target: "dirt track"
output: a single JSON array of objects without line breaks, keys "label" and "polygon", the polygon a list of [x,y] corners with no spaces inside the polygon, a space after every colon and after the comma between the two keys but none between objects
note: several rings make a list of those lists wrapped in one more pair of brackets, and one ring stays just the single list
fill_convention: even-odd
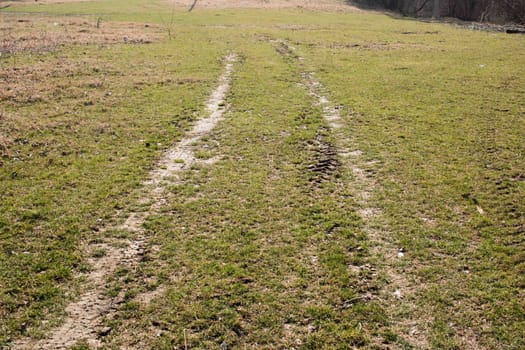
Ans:
[{"label": "dirt track", "polygon": [[[344,2],[346,1],[330,0],[249,0],[196,0],[195,9],[202,8],[260,8],[264,9],[279,8],[304,8],[320,10],[343,11],[358,11],[358,9]],[[190,8],[194,2],[193,0],[166,0],[177,7],[185,7]],[[76,2],[88,2],[91,0],[37,0],[39,4],[44,4]],[[34,0],[8,1],[0,1],[1,7],[8,5],[25,3],[30,4],[35,4]]]},{"label": "dirt track", "polygon": [[152,202],[150,208],[143,212],[132,212],[120,229],[136,234],[136,238],[129,240],[115,240],[111,242],[96,244],[91,248],[107,251],[105,256],[93,262],[93,269],[86,278],[92,288],[81,296],[79,300],[68,305],[66,309],[68,316],[62,326],[57,329],[45,339],[35,343],[28,339],[24,339],[15,344],[15,349],[66,349],[83,340],[87,342],[91,347],[98,348],[102,345],[100,338],[104,333],[103,318],[114,310],[119,298],[110,298],[106,296],[107,290],[106,282],[107,276],[114,274],[118,267],[124,265],[132,266],[137,263],[144,251],[145,239],[142,226],[149,215],[157,212],[161,204],[165,203],[164,192],[166,188],[180,172],[185,171],[198,161],[193,152],[192,145],[204,136],[212,131],[224,113],[224,99],[230,87],[231,77],[236,56],[232,54],[225,57],[225,71],[220,79],[220,85],[215,89],[207,102],[208,116],[198,121],[194,126],[193,130],[175,146],[167,151],[144,185],[141,203],[147,203]]},{"label": "dirt track", "polygon": [[[358,9],[352,6],[344,4],[344,1],[330,0],[320,0],[316,1],[312,0],[198,0],[194,9],[205,8],[261,8],[265,9],[280,8],[303,8],[319,10],[342,11],[357,11]],[[182,7],[189,7],[193,4],[193,0],[168,0],[174,5]]]}]

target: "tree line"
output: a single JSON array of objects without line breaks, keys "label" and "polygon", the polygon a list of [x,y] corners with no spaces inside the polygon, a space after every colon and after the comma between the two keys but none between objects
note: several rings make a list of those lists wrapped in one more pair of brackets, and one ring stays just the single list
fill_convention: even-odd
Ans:
[{"label": "tree line", "polygon": [[525,0],[355,0],[354,3],[372,7],[380,7],[399,12],[404,15],[420,17],[431,16],[436,18],[443,17],[452,17],[468,21],[476,21],[502,23],[513,22],[519,24],[525,24]]}]

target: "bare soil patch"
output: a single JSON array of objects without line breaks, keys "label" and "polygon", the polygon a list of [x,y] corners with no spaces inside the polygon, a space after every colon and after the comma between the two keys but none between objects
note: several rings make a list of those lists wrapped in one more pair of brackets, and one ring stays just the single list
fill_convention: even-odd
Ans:
[{"label": "bare soil patch", "polygon": [[[355,190],[360,208],[359,212],[364,222],[364,229],[373,245],[372,249],[373,255],[379,258],[382,263],[375,267],[368,265],[349,267],[357,273],[368,270],[373,271],[381,270],[386,276],[390,282],[376,296],[369,292],[356,298],[363,300],[378,299],[387,306],[387,311],[396,318],[396,308],[407,308],[413,307],[407,299],[414,294],[416,287],[403,273],[397,271],[395,267],[398,261],[405,254],[386,238],[389,236],[388,232],[378,231],[373,228],[376,221],[381,214],[380,209],[370,207],[368,202],[369,192],[375,185],[374,180],[368,173],[369,168],[374,166],[376,162],[362,162],[362,151],[344,152],[336,152],[350,148],[355,148],[351,140],[347,139],[341,131],[343,121],[340,113],[341,107],[333,104],[325,94],[324,87],[316,77],[314,72],[302,72],[303,84],[308,93],[323,110],[323,118],[329,127],[328,131],[335,135],[340,144],[331,145],[330,153],[337,165],[350,167],[355,177],[352,186]],[[421,349],[429,348],[425,333],[426,329],[422,329],[423,320],[408,318],[396,323],[396,328],[406,341]],[[299,62],[305,59],[295,54],[295,48],[282,40],[276,40],[276,51],[283,56],[291,58]],[[325,159],[321,160],[333,168],[335,164]],[[372,339],[373,343],[381,344],[384,339]],[[334,157],[337,153],[341,156],[341,160]],[[367,283],[365,276],[363,283]]]},{"label": "bare soil patch", "polygon": [[8,0],[6,1],[0,1],[1,4],[0,7],[15,5],[24,4],[58,4],[62,3],[81,2],[88,2],[92,0],[22,0],[12,1]]},{"label": "bare soil patch", "polygon": [[[70,304],[66,309],[68,316],[63,325],[50,334],[49,338],[35,344],[29,340],[22,340],[16,343],[15,349],[66,349],[82,341],[96,348],[102,345],[102,338],[111,331],[103,327],[103,319],[115,310],[123,297],[122,293],[113,299],[107,295],[107,278],[115,272],[119,266],[126,266],[131,267],[137,264],[145,253],[147,238],[142,227],[148,216],[158,211],[165,201],[164,194],[165,186],[169,185],[180,172],[185,170],[196,161],[193,151],[192,145],[212,130],[221,118],[225,109],[224,99],[229,88],[235,55],[228,55],[226,59],[225,71],[220,80],[220,85],[212,94],[207,103],[209,115],[196,123],[192,131],[183,139],[166,153],[157,166],[151,173],[142,190],[141,204],[153,203],[144,211],[137,211],[131,212],[125,222],[117,229],[134,234],[132,239],[116,239],[101,243],[95,243],[89,248],[93,251],[105,251],[104,256],[91,259],[92,270],[87,276],[87,290],[78,301]],[[143,296],[143,301],[147,301],[156,295]]]},{"label": "bare soil patch", "polygon": [[[254,0],[198,0],[195,6],[195,9],[204,8],[210,8],[214,9],[219,8],[252,8],[269,9],[292,8],[302,8],[314,10],[331,11],[360,11],[355,7],[348,5],[341,1],[327,0]],[[190,8],[194,1],[192,0],[169,0],[170,4],[180,7],[185,7]]]}]

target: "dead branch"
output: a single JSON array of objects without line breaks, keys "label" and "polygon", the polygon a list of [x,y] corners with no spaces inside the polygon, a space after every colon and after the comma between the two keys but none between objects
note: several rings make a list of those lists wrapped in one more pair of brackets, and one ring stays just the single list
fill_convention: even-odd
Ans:
[{"label": "dead branch", "polygon": [[188,11],[189,12],[191,12],[194,8],[196,5],[198,0],[194,0],[193,4],[191,6]]}]

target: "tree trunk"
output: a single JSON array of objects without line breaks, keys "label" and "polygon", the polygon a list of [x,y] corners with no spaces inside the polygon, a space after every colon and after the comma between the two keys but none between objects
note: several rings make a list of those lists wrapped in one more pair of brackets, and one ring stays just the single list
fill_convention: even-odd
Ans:
[{"label": "tree trunk", "polygon": [[440,18],[441,13],[440,0],[434,0],[433,2],[433,6],[432,17],[435,18]]}]

